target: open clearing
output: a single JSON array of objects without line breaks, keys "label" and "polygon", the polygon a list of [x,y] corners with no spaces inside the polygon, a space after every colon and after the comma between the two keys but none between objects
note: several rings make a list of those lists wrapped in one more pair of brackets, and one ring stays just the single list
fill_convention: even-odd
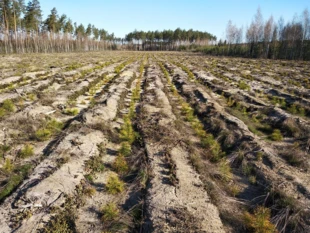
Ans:
[{"label": "open clearing", "polygon": [[0,64],[0,232],[203,232],[211,233],[230,232],[276,232],[275,227],[280,232],[310,232],[310,175],[309,171],[310,133],[310,62],[260,60],[208,57],[191,53],[149,52],[93,52],[88,53],[1,56]]}]

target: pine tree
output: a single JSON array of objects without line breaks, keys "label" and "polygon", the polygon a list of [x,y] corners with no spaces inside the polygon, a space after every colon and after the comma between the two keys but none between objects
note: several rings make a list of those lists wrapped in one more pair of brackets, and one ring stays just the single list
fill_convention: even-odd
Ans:
[{"label": "pine tree", "polygon": [[67,22],[66,23],[67,17],[64,13],[59,19],[57,23],[57,28],[58,26],[57,30],[58,32],[62,31],[63,33],[65,30],[65,26]]},{"label": "pine tree", "polygon": [[59,18],[56,8],[53,8],[51,11],[51,13],[47,18],[44,23],[44,25],[47,29],[48,31],[57,33],[59,30],[58,22]]},{"label": "pine tree", "polygon": [[100,36],[99,31],[100,30],[93,25],[92,27],[92,31],[94,36],[94,40],[98,40],[99,38],[99,34]]},{"label": "pine tree", "polygon": [[37,0],[33,0],[29,2],[28,2],[25,13],[24,20],[24,24],[27,31],[31,31],[31,30],[35,31],[39,31],[39,27],[41,22],[42,17],[42,13],[39,1]]},{"label": "pine tree", "polygon": [[65,23],[64,30],[63,28],[64,33],[68,33],[72,34],[74,32],[74,28],[72,24],[72,20],[71,19],[67,19],[69,20]]},{"label": "pine tree", "polygon": [[75,34],[78,39],[82,39],[80,38],[84,37],[85,33],[85,28],[83,24],[78,25],[80,26],[76,26],[75,33]]},{"label": "pine tree", "polygon": [[89,23],[86,29],[86,32],[85,32],[88,37],[90,37],[92,33],[92,25],[90,24]]}]

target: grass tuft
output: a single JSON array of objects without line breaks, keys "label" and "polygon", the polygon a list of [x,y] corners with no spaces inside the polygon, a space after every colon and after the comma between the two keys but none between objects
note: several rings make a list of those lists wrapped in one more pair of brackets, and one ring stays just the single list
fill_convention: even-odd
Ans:
[{"label": "grass tuft", "polygon": [[[0,202],[6,197],[13,192],[20,183],[27,177],[29,173],[32,168],[32,165],[28,164],[26,165],[20,166],[15,168],[14,171],[6,181],[6,183],[0,191]],[[12,166],[11,169],[13,169]],[[8,163],[10,163],[9,161]]]},{"label": "grass tuft", "polygon": [[231,170],[231,168],[229,162],[223,159],[219,164],[219,170],[221,174],[222,179],[227,182],[231,180],[233,176]]},{"label": "grass tuft", "polygon": [[127,173],[129,169],[128,166],[128,165],[125,158],[122,154],[119,154],[116,158],[113,164],[112,163],[112,168],[113,168],[116,173],[117,171],[117,173],[122,175]]},{"label": "grass tuft", "polygon": [[107,191],[111,194],[115,194],[120,193],[124,191],[124,182],[119,179],[116,175],[111,175],[108,179],[106,186]]},{"label": "grass tuft", "polygon": [[26,144],[18,153],[18,157],[21,158],[26,158],[30,157],[34,155],[34,149],[32,145]]},{"label": "grass tuft", "polygon": [[61,131],[64,126],[63,123],[56,120],[54,119],[52,119],[44,123],[42,127],[35,132],[35,137],[40,141],[45,141],[49,139],[54,135]]},{"label": "grass tuft", "polygon": [[271,135],[271,137],[270,135],[271,140],[276,141],[282,141],[283,139],[283,137],[280,130],[279,129],[275,129]]},{"label": "grass tuft", "polygon": [[2,108],[8,112],[13,112],[17,109],[16,108],[12,100],[6,99],[8,100],[5,100],[2,104]]},{"label": "grass tuft", "polygon": [[115,220],[119,215],[119,210],[115,203],[111,202],[101,208],[102,216],[102,220],[103,222],[107,222]]},{"label": "grass tuft", "polygon": [[105,168],[101,158],[100,156],[94,156],[89,159],[89,160],[85,162],[85,168],[86,170],[92,172],[90,173],[99,172],[103,172]]},{"label": "grass tuft", "polygon": [[14,165],[11,160],[11,159],[6,158],[5,161],[4,166],[3,164],[3,169],[8,172],[10,173],[11,172],[14,170]]},{"label": "grass tuft", "polygon": [[35,137],[36,135],[37,140],[41,141],[45,141],[49,139],[52,135],[52,132],[48,129],[44,129],[44,128],[42,129],[38,129],[35,133]]},{"label": "grass tuft", "polygon": [[257,233],[273,233],[277,232],[276,229],[276,227],[270,222],[270,218],[271,212],[270,214],[270,209],[260,206],[255,209],[254,214],[246,213],[245,212],[244,218],[246,225],[249,228],[254,232]]},{"label": "grass tuft", "polygon": [[74,116],[78,114],[79,112],[79,110],[75,108],[68,108],[70,109],[66,109],[62,112],[65,114],[70,116]]}]

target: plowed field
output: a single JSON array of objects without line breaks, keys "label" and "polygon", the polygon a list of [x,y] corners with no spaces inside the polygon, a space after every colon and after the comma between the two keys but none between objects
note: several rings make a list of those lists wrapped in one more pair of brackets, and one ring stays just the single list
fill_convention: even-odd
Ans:
[{"label": "plowed field", "polygon": [[0,232],[209,232],[284,232],[310,232],[310,175],[309,171],[310,131],[310,62],[279,61],[208,57],[190,53],[95,52],[89,53],[2,56],[0,62]]}]

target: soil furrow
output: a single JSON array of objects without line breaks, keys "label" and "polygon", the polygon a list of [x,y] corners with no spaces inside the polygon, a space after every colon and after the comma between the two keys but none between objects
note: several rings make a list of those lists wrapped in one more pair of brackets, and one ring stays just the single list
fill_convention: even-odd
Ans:
[{"label": "soil furrow", "polygon": [[148,156],[152,170],[153,176],[148,187],[146,204],[149,221],[145,223],[144,228],[146,232],[150,231],[157,232],[224,232],[217,209],[210,201],[207,194],[204,190],[197,174],[189,164],[188,161],[189,154],[179,144],[179,132],[174,129],[174,122],[176,118],[172,111],[171,106],[167,97],[163,91],[163,85],[160,77],[160,73],[157,66],[152,64],[148,71],[147,84],[141,108],[145,115],[141,126]]},{"label": "soil furrow", "polygon": [[[261,140],[249,131],[248,127],[239,119],[228,114],[223,107],[219,105],[215,99],[205,91],[202,87],[187,80],[186,75],[181,69],[174,67],[174,75],[173,80],[180,91],[197,110],[197,114],[205,119],[207,115],[210,120],[205,121],[206,126],[212,129],[215,133],[216,137],[220,137],[224,130],[229,130],[230,134],[230,144],[235,146],[229,150],[228,158],[231,160],[232,166],[237,166],[236,174],[239,175],[240,163],[242,168],[245,166],[254,168],[256,174],[255,183],[260,185],[262,189],[260,193],[257,190],[248,196],[247,192],[239,196],[250,201],[257,200],[255,195],[267,195],[264,190],[269,189],[268,187],[276,187],[281,186],[281,192],[284,192],[288,198],[293,198],[296,206],[300,206],[303,212],[308,210],[302,207],[304,204],[309,202],[309,178],[308,174],[292,167],[284,169],[286,163],[278,157],[276,151],[265,142]],[[259,151],[263,152],[264,156],[263,163],[251,158],[252,156],[256,157]],[[242,147],[242,160],[238,162],[237,157]],[[227,136],[226,134],[226,140],[222,141],[224,147],[228,145]],[[287,185],[285,185],[289,179],[295,181]],[[214,125],[215,121],[211,118],[221,120]],[[251,172],[247,173],[250,177],[253,173]],[[203,96],[203,98],[197,98],[197,96]]]},{"label": "soil furrow", "polygon": [[[38,166],[36,168],[33,174],[21,186],[17,194],[7,199],[3,205],[8,207],[5,203],[11,203],[16,198],[12,207],[17,208],[15,215],[10,217],[14,219],[18,216],[20,211],[29,208],[34,212],[38,212],[38,216],[32,219],[38,221],[41,215],[43,216],[46,211],[46,208],[56,204],[54,201],[63,201],[63,198],[58,199],[62,193],[69,193],[74,191],[75,187],[83,178],[83,165],[86,160],[98,152],[97,146],[106,140],[104,135],[100,131],[88,129],[87,125],[92,127],[96,121],[87,119],[87,110],[83,115],[84,123],[75,121],[65,133],[62,139],[51,153],[52,154]],[[117,104],[112,100],[117,100],[120,91],[128,78],[128,73],[126,70],[121,76],[121,81],[118,86],[112,85],[109,92],[105,95],[108,96],[107,103],[105,107],[96,107],[92,109],[92,119],[96,119],[101,121],[110,119],[94,113],[99,110],[105,112],[109,111],[112,112],[109,116],[117,111]],[[32,221],[27,222],[19,231],[24,233],[23,229],[28,229]],[[65,186],[63,182],[68,182]],[[12,224],[14,228],[14,220]]]},{"label": "soil furrow", "polygon": [[198,53],[180,52],[147,52],[106,51],[102,52],[23,55],[8,55],[0,58],[0,232],[66,232],[70,233],[85,232],[232,232],[254,232],[305,233],[310,231],[310,174],[310,138],[309,107],[310,93],[309,68],[307,62],[288,62],[275,60],[210,57]]}]

